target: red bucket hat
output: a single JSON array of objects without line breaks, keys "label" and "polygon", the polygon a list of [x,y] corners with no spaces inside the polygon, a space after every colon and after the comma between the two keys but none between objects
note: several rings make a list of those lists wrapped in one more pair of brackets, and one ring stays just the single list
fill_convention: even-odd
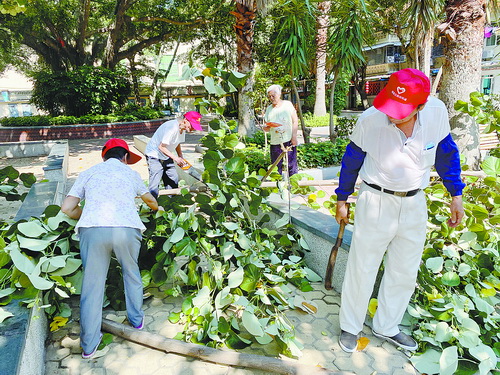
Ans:
[{"label": "red bucket hat", "polygon": [[138,155],[130,151],[128,145],[123,139],[113,138],[107,141],[104,146],[102,150],[102,157],[104,158],[105,154],[111,149],[117,147],[121,147],[125,149],[128,153],[127,162],[127,164],[133,164],[137,162],[142,158]]},{"label": "red bucket hat", "polygon": [[374,107],[390,117],[397,119],[402,119],[406,117],[420,105],[426,102],[430,93],[430,82],[428,77],[422,72],[416,69],[412,69],[408,68],[395,72],[391,75],[387,84],[383,90],[377,95],[373,103]]},{"label": "red bucket hat", "polygon": [[200,120],[202,116],[199,112],[193,111],[189,111],[184,114],[184,118],[187,119],[195,130],[201,131],[202,129],[201,125]]}]

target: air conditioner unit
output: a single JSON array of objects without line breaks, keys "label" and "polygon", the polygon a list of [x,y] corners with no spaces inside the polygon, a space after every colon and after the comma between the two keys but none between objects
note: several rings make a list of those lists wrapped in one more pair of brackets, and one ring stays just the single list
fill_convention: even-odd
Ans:
[{"label": "air conditioner unit", "polygon": [[492,49],[488,49],[490,50],[484,50],[482,54],[482,58],[485,59],[490,59],[494,57],[495,55],[495,51]]},{"label": "air conditioner unit", "polygon": [[394,56],[386,56],[386,62],[389,63],[394,63],[395,59],[394,60]]}]

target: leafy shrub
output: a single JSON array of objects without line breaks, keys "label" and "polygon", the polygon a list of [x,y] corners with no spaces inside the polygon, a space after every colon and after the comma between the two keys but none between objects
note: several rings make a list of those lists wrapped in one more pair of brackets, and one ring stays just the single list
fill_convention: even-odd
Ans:
[{"label": "leafy shrub", "polygon": [[39,108],[49,112],[53,116],[61,115],[80,116],[86,114],[108,114],[125,103],[130,92],[131,86],[125,72],[120,70],[113,71],[102,67],[82,66],[68,72],[53,72],[41,71],[34,74],[35,81],[31,101]]},{"label": "leafy shrub", "polygon": [[487,178],[467,177],[467,183],[463,193],[465,216],[463,223],[455,229],[447,227],[446,221],[449,216],[448,195],[442,183],[435,183],[427,189],[429,213],[427,240],[417,281],[418,285],[408,310],[409,314],[407,322],[414,326],[414,335],[420,342],[419,354],[412,356],[411,361],[421,373],[446,373],[463,374],[480,372],[484,374],[498,370],[497,357],[500,357],[500,315],[498,310],[500,285],[500,260],[499,247],[500,235],[498,230],[500,203],[500,159],[488,156],[482,164],[483,171],[487,174]]},{"label": "leafy shrub", "polygon": [[6,117],[0,118],[0,122],[2,126],[10,127],[35,126],[50,126],[50,118],[47,116],[27,116],[25,117]]},{"label": "leafy shrub", "polygon": [[346,147],[349,141],[338,137],[335,144],[333,144],[329,141],[325,142],[302,144],[298,146],[297,154],[298,163],[300,168],[314,168],[332,166],[340,163]]},{"label": "leafy shrub", "polygon": [[[304,116],[305,123],[307,127],[320,127],[329,126],[329,114],[327,114],[323,116],[315,116],[311,113],[305,113]],[[334,116],[334,120],[335,118],[337,116]]]},{"label": "leafy shrub", "polygon": [[265,139],[267,136],[267,143],[269,146],[270,136],[268,132],[261,131],[257,131],[253,136],[254,137],[243,137],[242,140],[247,146],[252,146],[252,145],[260,147],[264,147],[265,145]]},{"label": "leafy shrub", "polygon": [[85,115],[80,117],[70,116],[55,116],[57,117],[46,116],[7,117],[1,118],[0,122],[2,126],[40,126],[63,125],[86,124],[94,124],[120,122],[129,122],[143,120],[163,118],[164,116],[162,112],[146,107],[143,109],[137,109],[136,112],[130,111],[126,114],[121,115],[117,114],[101,115]]},{"label": "leafy shrub", "polygon": [[242,156],[245,160],[246,165],[247,164],[249,172],[253,172],[253,171],[257,172],[261,169],[267,170],[271,164],[269,149],[261,148],[253,146],[247,146],[246,148],[238,151]]},{"label": "leafy shrub", "polygon": [[337,136],[343,138],[348,138],[351,134],[353,130],[357,120],[357,118],[340,117],[336,117],[336,128]]}]

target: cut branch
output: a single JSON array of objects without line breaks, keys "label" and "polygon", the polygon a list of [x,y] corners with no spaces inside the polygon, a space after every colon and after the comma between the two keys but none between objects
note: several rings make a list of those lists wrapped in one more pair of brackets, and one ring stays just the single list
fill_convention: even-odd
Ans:
[{"label": "cut branch", "polygon": [[158,334],[137,330],[133,328],[104,318],[101,325],[103,330],[133,342],[147,346],[151,348],[167,352],[196,358],[205,361],[223,365],[259,369],[269,372],[280,374],[309,375],[323,374],[324,375],[355,375],[351,372],[333,371],[321,367],[302,364],[295,360],[289,359],[281,359],[226,350],[222,350],[166,338]]}]

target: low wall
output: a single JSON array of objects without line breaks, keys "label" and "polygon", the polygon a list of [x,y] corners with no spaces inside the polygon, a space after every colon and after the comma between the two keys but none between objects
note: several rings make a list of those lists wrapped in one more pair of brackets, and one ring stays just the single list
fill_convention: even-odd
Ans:
[{"label": "low wall", "polygon": [[6,127],[0,126],[0,142],[23,142],[43,140],[76,139],[107,138],[138,134],[153,133],[161,124],[168,119],[164,119],[148,120],[144,121],[98,124],[76,125],[58,125],[43,127],[36,126],[30,127]]}]

